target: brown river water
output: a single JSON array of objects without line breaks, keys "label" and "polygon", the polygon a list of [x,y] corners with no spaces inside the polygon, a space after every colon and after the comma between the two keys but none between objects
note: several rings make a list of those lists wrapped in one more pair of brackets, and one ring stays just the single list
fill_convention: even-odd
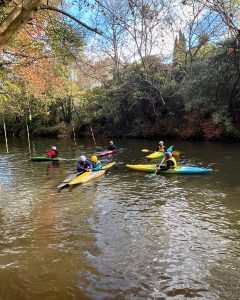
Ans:
[{"label": "brown river water", "polygon": [[[167,145],[174,144],[176,149],[183,152],[179,159],[179,164],[214,168],[214,172],[209,175],[162,175],[150,177],[143,173],[128,171],[125,167],[125,163],[147,163],[141,148],[155,149],[159,141],[125,139],[115,140],[116,145],[124,148],[124,152],[103,160],[103,162],[116,161],[116,166],[106,175],[90,182],[72,189],[65,189],[59,192],[56,187],[75,167],[75,161],[64,161],[59,163],[43,162],[31,162],[28,157],[28,147],[26,139],[10,139],[9,146],[10,154],[6,154],[4,141],[1,136],[0,146],[0,299],[52,299],[130,299],[218,299],[235,300],[240,299],[240,181],[239,177],[240,163],[240,143],[219,143],[172,141],[167,141]],[[71,140],[51,139],[34,139],[32,146],[35,155],[41,155],[52,145],[58,145],[61,157],[72,158],[83,154],[90,156],[95,151],[92,139],[82,139],[77,141],[77,147]],[[99,140],[98,145],[104,149],[108,141]]]}]

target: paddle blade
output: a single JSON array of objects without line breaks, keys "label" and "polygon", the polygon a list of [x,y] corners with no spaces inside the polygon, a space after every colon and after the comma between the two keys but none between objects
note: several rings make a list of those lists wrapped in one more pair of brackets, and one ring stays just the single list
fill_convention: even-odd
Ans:
[{"label": "paddle blade", "polygon": [[154,178],[157,177],[157,173],[155,173],[157,172],[145,175],[146,177],[152,179],[150,178]]},{"label": "paddle blade", "polygon": [[145,149],[140,150],[143,152],[153,152],[151,150]]},{"label": "paddle blade", "polygon": [[178,157],[180,156],[180,152],[176,151],[173,151],[172,154],[173,156]]}]

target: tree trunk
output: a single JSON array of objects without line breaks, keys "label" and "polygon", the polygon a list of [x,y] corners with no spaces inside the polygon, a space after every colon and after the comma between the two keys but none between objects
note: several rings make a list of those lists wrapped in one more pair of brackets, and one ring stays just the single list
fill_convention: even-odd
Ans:
[{"label": "tree trunk", "polygon": [[2,23],[0,25],[0,47],[5,45],[11,41],[24,24],[26,24],[30,19],[34,18],[35,15],[44,1],[42,0],[23,0],[19,3],[15,7]]},{"label": "tree trunk", "polygon": [[70,18],[85,28],[100,35],[103,33],[96,28],[92,28],[72,15],[65,11],[52,6],[46,5],[47,1],[45,0],[23,0],[18,4],[17,4],[7,17],[4,20],[0,25],[0,47],[1,47],[9,43],[14,37],[17,33],[22,27],[24,25],[30,20],[34,18],[36,14],[40,9],[56,11]]}]

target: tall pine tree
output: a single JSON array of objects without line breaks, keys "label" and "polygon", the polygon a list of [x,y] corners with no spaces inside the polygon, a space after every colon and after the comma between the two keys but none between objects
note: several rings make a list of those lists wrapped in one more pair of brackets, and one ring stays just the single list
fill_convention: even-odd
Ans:
[{"label": "tall pine tree", "polygon": [[180,29],[179,34],[179,36],[175,39],[173,55],[173,64],[176,65],[181,65],[185,64],[187,55],[186,43],[186,39],[184,35]]}]

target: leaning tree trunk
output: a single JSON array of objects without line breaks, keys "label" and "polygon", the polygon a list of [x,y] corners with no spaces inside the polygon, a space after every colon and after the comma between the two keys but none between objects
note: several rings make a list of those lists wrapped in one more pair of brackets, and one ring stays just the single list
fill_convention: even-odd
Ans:
[{"label": "leaning tree trunk", "polygon": [[21,28],[21,27],[34,17],[37,12],[40,8],[41,4],[43,4],[44,0],[23,0],[18,4],[17,4],[13,10],[11,12],[3,21],[0,25],[0,46],[3,46],[10,42]]},{"label": "leaning tree trunk", "polygon": [[96,28],[92,28],[83,22],[67,12],[56,7],[51,6],[47,5],[48,1],[46,0],[23,0],[18,3],[3,21],[0,25],[0,47],[5,45],[9,43],[14,37],[21,28],[30,20],[34,18],[37,12],[41,9],[55,11],[64,15],[73,20],[88,30],[100,35],[104,34]]}]

